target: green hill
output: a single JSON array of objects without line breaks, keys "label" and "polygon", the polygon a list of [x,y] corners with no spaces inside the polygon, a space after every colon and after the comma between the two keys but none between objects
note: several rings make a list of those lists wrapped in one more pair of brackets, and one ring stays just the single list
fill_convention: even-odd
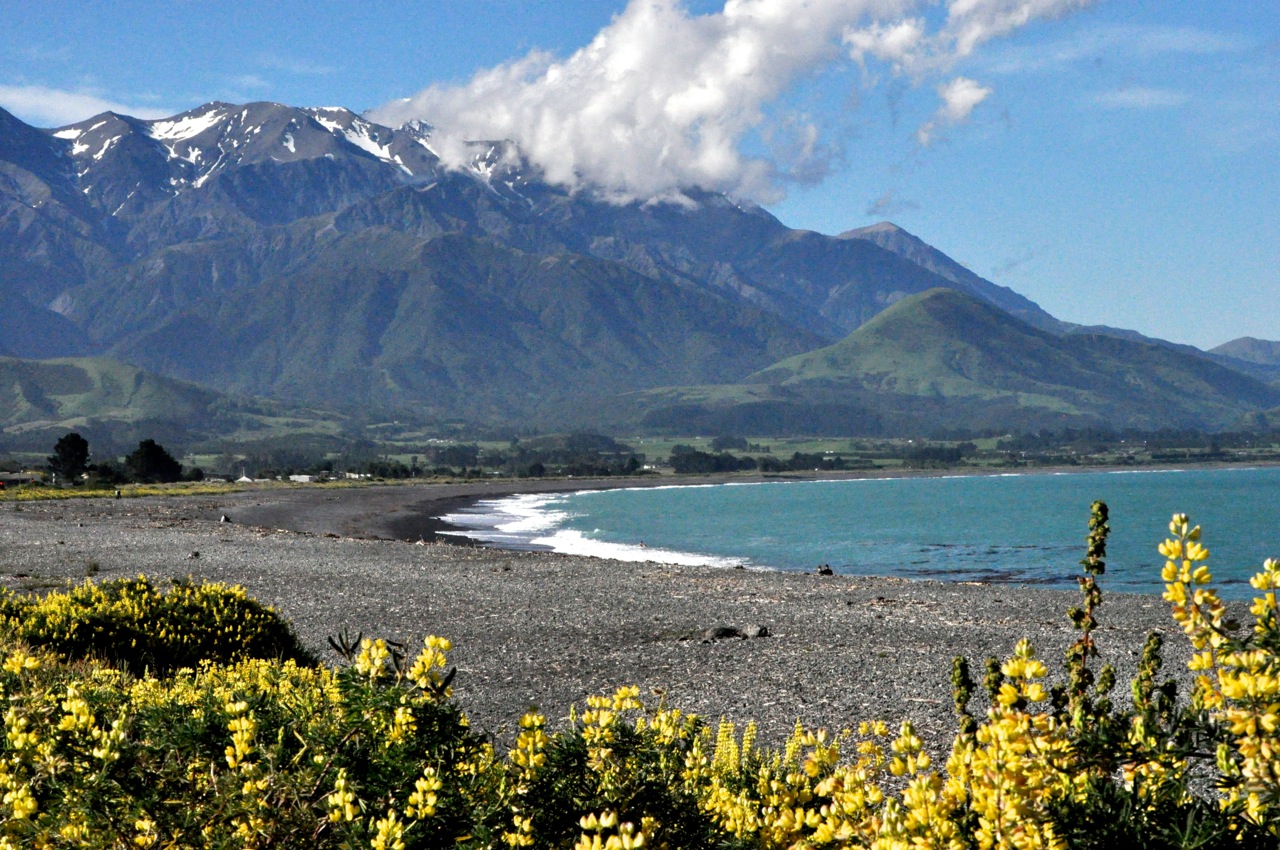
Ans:
[{"label": "green hill", "polygon": [[936,289],[903,299],[834,345],[787,359],[754,374],[737,386],[666,389],[635,398],[645,424],[654,427],[754,433],[808,429],[841,433],[1026,429],[1089,425],[1154,429],[1169,427],[1220,430],[1237,426],[1245,414],[1277,406],[1280,390],[1200,356],[1140,342],[1093,334],[1056,335],[1036,328],[984,302],[954,290]]},{"label": "green hill", "polygon": [[1223,355],[1247,362],[1265,366],[1280,367],[1280,341],[1263,340],[1251,337],[1241,337],[1211,349],[1211,353]]},{"label": "green hill", "polygon": [[[661,276],[647,277],[616,263],[578,254],[537,255],[515,250],[488,239],[455,234],[427,240],[400,233],[365,231],[327,236],[311,248],[308,258],[229,298],[208,298],[188,305],[180,315],[150,329],[122,333],[116,351],[151,370],[231,392],[353,411],[396,409],[416,415],[559,425],[562,421],[610,424],[601,401],[623,391],[668,384],[735,380],[778,359],[823,344],[822,336],[791,328],[767,311],[736,305],[714,293]],[[121,299],[98,312],[99,320],[123,327],[146,306]]]},{"label": "green hill", "polygon": [[146,437],[183,445],[216,438],[250,440],[289,434],[338,434],[342,424],[325,416],[268,402],[233,398],[189,383],[168,379],[109,358],[71,358],[36,361],[0,356],[0,447],[27,450],[46,450],[59,435],[75,429],[103,450],[124,448]]}]

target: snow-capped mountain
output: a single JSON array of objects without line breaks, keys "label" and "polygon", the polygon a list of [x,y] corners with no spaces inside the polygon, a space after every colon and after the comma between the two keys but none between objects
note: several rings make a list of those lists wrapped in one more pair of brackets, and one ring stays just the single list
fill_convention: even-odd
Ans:
[{"label": "snow-capped mountain", "polygon": [[[203,187],[218,175],[243,167],[271,163],[365,160],[385,166],[385,172],[403,182],[430,182],[441,171],[440,158],[430,145],[431,126],[414,121],[395,129],[375,124],[342,107],[295,108],[263,102],[240,105],[214,102],[167,119],[144,120],[108,113],[51,131],[52,138],[66,143],[58,152],[75,163],[75,179],[82,192],[119,215],[144,209],[148,201]],[[512,157],[509,143],[476,143],[470,173],[490,181]]]},{"label": "snow-capped mountain", "polygon": [[147,121],[109,113],[52,131],[52,137],[69,143],[68,154],[76,164],[76,176],[83,192],[108,205],[117,203],[111,214],[122,212],[119,203],[138,208],[143,202],[138,193],[170,196],[205,185],[212,177],[237,167],[263,163],[284,163],[326,158],[366,157],[400,169],[408,179],[431,179],[440,161],[428,144],[429,128],[419,127],[396,130],[375,125],[342,108],[297,109],[271,103],[256,103],[239,106],[216,102],[167,119]]},{"label": "snow-capped mountain", "polygon": [[1037,326],[1054,330],[1060,323],[1024,297],[966,272],[906,233],[857,232],[838,238],[789,229],[757,206],[689,189],[689,204],[618,204],[544,183],[509,141],[478,141],[468,146],[464,167],[445,168],[426,124],[384,127],[346,109],[212,103],[167,119],[145,120],[110,113],[54,130],[34,129],[0,109],[0,352],[30,357],[103,352],[161,373],[227,390],[350,407],[401,408],[486,419],[608,420],[608,399],[635,388],[733,381],[782,359],[836,341],[906,296],[943,285],[983,299]]}]

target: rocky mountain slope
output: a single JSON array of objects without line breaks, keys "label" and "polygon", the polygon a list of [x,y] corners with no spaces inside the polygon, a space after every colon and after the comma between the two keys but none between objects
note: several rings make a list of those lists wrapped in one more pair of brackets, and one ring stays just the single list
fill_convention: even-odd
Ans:
[{"label": "rocky mountain slope", "polygon": [[168,119],[149,121],[108,113],[56,130],[33,128],[0,110],[0,354],[29,358],[106,354],[163,375],[233,392],[354,411],[550,426],[606,426],[634,421],[634,410],[617,399],[629,392],[675,385],[732,384],[781,360],[837,342],[904,298],[941,286],[976,297],[1049,333],[1072,330],[1017,293],[982,279],[918,239],[887,223],[833,237],[788,228],[764,210],[720,196],[690,190],[682,203],[615,204],[585,192],[569,193],[543,182],[509,142],[474,142],[465,168],[444,168],[426,124],[382,127],[344,109],[213,103]]}]

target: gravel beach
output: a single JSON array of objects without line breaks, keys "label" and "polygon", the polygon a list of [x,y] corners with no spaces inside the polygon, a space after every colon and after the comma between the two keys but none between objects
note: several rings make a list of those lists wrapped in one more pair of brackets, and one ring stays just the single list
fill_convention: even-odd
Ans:
[{"label": "gravel beach", "polygon": [[[325,638],[345,630],[417,644],[428,633],[454,640],[455,693],[476,726],[505,739],[523,710],[537,705],[557,724],[583,696],[637,683],[648,696],[712,719],[757,720],[763,741],[781,741],[797,722],[834,729],[871,719],[912,720],[934,750],[946,747],[953,733],[949,680],[952,657],[967,654],[979,679],[984,658],[1007,655],[1020,637],[1028,637],[1053,671],[1073,636],[1065,611],[1079,602],[1077,593],[1009,585],[963,584],[630,563],[546,553],[505,551],[438,542],[433,516],[468,499],[510,491],[512,485],[480,484],[250,491],[224,495],[0,504],[0,585],[36,591],[94,577],[192,577],[239,584],[289,618],[303,641],[336,661]],[[1107,593],[1098,637],[1104,660],[1118,665],[1117,699],[1127,699],[1127,682],[1147,632],[1154,627],[1166,633],[1166,671],[1183,672],[1189,649],[1159,597]],[[711,638],[710,629],[752,631],[762,626],[768,636]]]}]

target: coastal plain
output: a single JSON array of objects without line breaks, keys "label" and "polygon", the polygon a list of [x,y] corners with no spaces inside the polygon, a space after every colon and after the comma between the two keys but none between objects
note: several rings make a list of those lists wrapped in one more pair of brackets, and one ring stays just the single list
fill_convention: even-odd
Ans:
[{"label": "coastal plain", "polygon": [[[960,583],[625,562],[532,551],[506,551],[441,541],[439,515],[478,497],[511,491],[510,483],[332,488],[311,487],[193,496],[0,503],[0,584],[15,590],[44,591],[74,582],[138,576],[197,579],[238,584],[288,618],[303,641],[330,662],[338,662],[326,639],[344,632],[403,641],[411,653],[428,633],[453,640],[454,693],[476,727],[505,741],[524,710],[537,706],[556,728],[585,696],[634,683],[650,705],[660,701],[710,720],[757,721],[762,741],[777,743],[799,722],[833,730],[880,718],[893,726],[910,718],[935,753],[944,752],[954,733],[950,677],[953,656],[966,655],[979,682],[987,656],[1008,657],[1018,640],[1026,636],[1059,679],[1062,654],[1074,637],[1066,611],[1079,603],[1079,593],[1007,584]],[[1189,647],[1169,616],[1168,604],[1154,596],[1104,592],[1097,663],[1114,663],[1120,676],[1114,699],[1122,705],[1146,634],[1154,628],[1165,633],[1165,671],[1184,680]],[[578,489],[610,482],[545,482],[540,489]],[[763,637],[715,637],[716,630],[752,632],[763,626]]]}]

